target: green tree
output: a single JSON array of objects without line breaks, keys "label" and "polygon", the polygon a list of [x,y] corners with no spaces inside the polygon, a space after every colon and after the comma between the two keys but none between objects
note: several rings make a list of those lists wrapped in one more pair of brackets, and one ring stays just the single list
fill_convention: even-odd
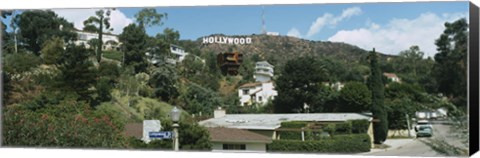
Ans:
[{"label": "green tree", "polygon": [[368,86],[372,94],[372,108],[373,118],[379,122],[374,122],[373,126],[374,132],[374,144],[382,144],[386,140],[387,136],[388,128],[388,124],[387,115],[384,104],[384,86],[382,78],[383,74],[380,69],[378,59],[378,55],[374,50],[370,54],[369,59],[370,57],[370,65],[371,73],[368,79]]},{"label": "green tree", "polygon": [[314,100],[309,104],[309,112],[313,113],[328,112],[338,112],[340,107],[340,105],[338,102],[339,92],[335,89],[331,87],[324,85],[319,85],[319,88],[317,94],[315,94],[312,100]]},{"label": "green tree", "polygon": [[145,55],[147,43],[148,36],[145,31],[144,27],[138,26],[135,24],[131,24],[124,28],[123,32],[119,36],[119,40],[122,44],[122,50],[124,53],[123,62],[124,66],[133,66],[135,70],[135,73],[144,72],[147,70],[148,63],[147,63]]},{"label": "green tree", "polygon": [[399,57],[393,58],[392,63],[394,69],[397,74],[402,80],[404,82],[415,84],[424,85],[425,87],[429,87],[427,80],[431,80],[430,72],[433,65],[432,61],[429,59],[423,59],[424,54],[418,46],[411,46],[409,50],[405,50],[400,52]]},{"label": "green tree", "polygon": [[255,62],[251,59],[253,58],[247,58],[246,60],[245,58],[240,66],[239,70],[238,70],[240,75],[242,76],[242,80],[241,83],[253,82],[254,81],[253,74],[254,76],[255,66]]},{"label": "green tree", "polygon": [[60,17],[51,10],[27,10],[20,14],[17,14],[14,18],[14,23],[19,29],[19,44],[24,46],[30,51],[38,55],[44,43],[50,39],[54,37],[59,37],[63,39],[65,43],[67,43],[76,39],[77,35],[73,30],[74,30],[73,24],[64,19]]},{"label": "green tree", "polygon": [[0,25],[1,33],[0,31],[1,38],[0,38],[2,41],[2,49],[6,48],[5,47],[5,42],[8,41],[8,34],[6,30],[7,26],[6,25],[3,21],[8,17],[6,16],[10,16],[12,15],[12,11],[1,11],[0,14]]},{"label": "green tree", "polygon": [[[211,150],[212,146],[211,142],[210,141],[210,135],[208,131],[205,127],[199,125],[195,122],[191,120],[182,118],[179,123],[179,127],[178,131],[180,136],[179,141],[180,146],[178,147],[182,150],[198,150],[196,151],[203,150]],[[165,130],[172,130],[172,123],[170,119],[163,119],[165,120],[161,120],[163,129]],[[166,147],[170,147],[167,144]]]},{"label": "green tree", "polygon": [[197,59],[194,55],[190,55],[190,54],[186,56],[180,65],[180,72],[182,75],[182,76],[191,80],[194,77],[203,73],[205,68],[205,65],[201,60]]},{"label": "green tree", "polygon": [[389,84],[389,85],[385,90],[385,97],[388,98],[392,99],[399,98],[408,98],[417,102],[421,102],[425,99],[422,98],[422,96],[425,92],[419,85],[404,83],[392,82],[394,83]]},{"label": "green tree", "polygon": [[162,19],[168,18],[166,13],[160,14],[161,13],[157,13],[156,9],[152,8],[144,8],[136,14],[135,15],[136,20],[140,26],[146,27],[150,27],[154,25],[159,25],[159,26],[163,25],[163,23]]},{"label": "green tree", "polygon": [[294,59],[287,62],[281,74],[276,83],[276,88],[278,92],[278,96],[274,100],[274,108],[276,113],[283,113],[304,112],[304,104],[310,105],[314,100],[314,96],[319,92],[319,86],[322,82],[326,80],[325,76],[326,72],[323,68],[323,65],[320,65],[314,58],[310,57],[301,57]]},{"label": "green tree", "polygon": [[96,41],[96,47],[97,45],[96,54],[97,62],[101,62],[103,43],[103,35],[105,30],[108,31],[113,31],[113,28],[110,28],[110,17],[111,11],[112,10],[108,9],[106,11],[102,9],[95,12],[96,15],[94,16],[89,17],[88,19],[83,22],[84,26],[83,30],[85,31],[89,31],[93,32],[98,33],[98,41]]},{"label": "green tree", "polygon": [[96,92],[92,89],[96,83],[97,71],[93,65],[93,64],[88,58],[91,53],[83,46],[68,45],[64,54],[63,63],[60,65],[59,69],[61,73],[58,80],[58,88],[63,91],[67,92],[71,92],[75,93],[79,95],[79,100],[87,101],[91,103],[92,99],[92,95]]},{"label": "green tree", "polygon": [[438,91],[449,97],[457,106],[466,108],[467,80],[467,59],[468,37],[468,25],[466,19],[463,18],[451,23],[445,22],[445,30],[435,42],[438,52],[435,56],[435,63],[433,70],[434,77],[437,83]]},{"label": "green tree", "polygon": [[178,90],[177,89],[177,84],[178,76],[176,72],[174,67],[170,64],[164,63],[164,64],[159,66],[159,67],[154,69],[151,73],[151,77],[148,83],[154,90],[154,96],[168,102],[172,99],[176,98],[179,94]]},{"label": "green tree", "polygon": [[165,57],[169,56],[170,57],[176,58],[176,56],[170,53],[170,45],[179,43],[179,40],[180,36],[179,32],[174,30],[175,29],[167,28],[163,30],[163,33],[161,33],[157,34],[153,40],[153,45],[151,44],[148,46],[151,48],[156,48],[154,52],[152,53],[156,55],[156,56]]},{"label": "green tree", "polygon": [[171,28],[165,28],[162,34],[157,34],[156,38],[162,40],[163,42],[172,44],[174,43],[178,43],[180,36],[179,32]]},{"label": "green tree", "polygon": [[186,92],[182,97],[184,100],[186,104],[185,106],[185,110],[192,114],[197,114],[202,113],[202,115],[211,115],[214,109],[221,106],[222,104],[221,99],[216,92],[206,88],[194,83],[190,83],[187,88]]},{"label": "green tree", "polygon": [[64,45],[65,45],[62,39],[57,37],[45,42],[45,43],[41,51],[41,57],[42,57],[45,64],[59,64],[63,54],[64,50]]},{"label": "green tree", "polygon": [[5,55],[3,59],[3,70],[12,74],[20,74],[31,70],[31,69],[36,67],[41,64],[41,58],[31,53],[27,53],[21,52],[23,53],[9,54]]},{"label": "green tree", "polygon": [[419,103],[414,101],[409,98],[405,97],[401,97],[386,101],[386,110],[388,114],[388,128],[391,129],[395,130],[408,129],[406,115],[409,115],[410,118],[414,117],[415,112],[418,110],[420,106]]},{"label": "green tree", "polygon": [[360,82],[350,82],[346,84],[345,84],[344,88],[340,90],[340,107],[341,105],[340,111],[347,112],[361,112],[370,111],[371,107],[371,103],[372,95],[367,86],[364,84]]}]

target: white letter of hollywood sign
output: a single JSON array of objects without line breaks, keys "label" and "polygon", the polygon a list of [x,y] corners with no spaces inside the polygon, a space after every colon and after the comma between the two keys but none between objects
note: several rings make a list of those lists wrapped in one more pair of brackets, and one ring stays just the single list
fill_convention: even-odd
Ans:
[{"label": "white letter of hollywood sign", "polygon": [[238,45],[238,44],[242,45],[246,44],[250,44],[252,43],[252,39],[249,37],[239,37],[241,38],[233,37],[224,37],[214,36],[212,37],[203,37],[203,44],[211,44],[215,43],[222,44],[233,44]]}]

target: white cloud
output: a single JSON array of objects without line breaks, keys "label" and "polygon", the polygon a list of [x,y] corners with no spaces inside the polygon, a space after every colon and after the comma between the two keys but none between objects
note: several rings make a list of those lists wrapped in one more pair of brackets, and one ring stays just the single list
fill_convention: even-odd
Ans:
[{"label": "white cloud", "polygon": [[343,42],[355,45],[367,50],[374,48],[380,52],[388,54],[397,54],[401,51],[406,50],[413,45],[418,45],[425,54],[426,56],[433,56],[436,52],[436,47],[434,43],[435,39],[437,39],[443,31],[445,22],[452,22],[463,17],[467,18],[468,13],[459,13],[438,15],[433,13],[425,13],[413,19],[393,19],[387,24],[382,26],[367,20],[367,27],[351,30],[343,30],[339,31],[328,39],[328,41]]},{"label": "white cloud", "polygon": [[302,36],[298,29],[294,28],[293,28],[289,30],[287,34],[287,36],[291,36],[294,37],[301,38]]},{"label": "white cloud", "polygon": [[[75,28],[79,29],[83,29],[84,25],[83,26],[83,22],[91,16],[94,16],[96,11],[100,9],[57,9],[52,11],[56,12],[60,17],[63,17],[74,24]],[[119,10],[118,9],[112,11],[110,17],[110,22],[111,26],[113,29],[112,33],[116,34],[120,34],[123,30],[123,28],[129,24],[134,22],[134,20],[129,18],[123,13]]]},{"label": "white cloud", "polygon": [[310,37],[318,33],[324,26],[328,25],[333,27],[340,22],[353,16],[358,15],[362,13],[362,10],[358,7],[351,7],[353,8],[348,8],[344,10],[340,16],[334,16],[333,14],[327,13],[326,13],[322,16],[317,18],[312,24],[307,34],[307,37]]},{"label": "white cloud", "polygon": [[351,7],[353,8],[348,8],[343,11],[342,14],[341,19],[348,18],[352,16],[358,15],[362,13],[362,10],[358,7]]}]

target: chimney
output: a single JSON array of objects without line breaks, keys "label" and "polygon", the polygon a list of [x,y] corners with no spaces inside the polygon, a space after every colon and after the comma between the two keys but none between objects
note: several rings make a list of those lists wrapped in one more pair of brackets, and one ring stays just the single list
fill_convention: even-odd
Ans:
[{"label": "chimney", "polygon": [[214,118],[220,118],[226,115],[226,114],[225,110],[220,107],[218,107],[218,108],[214,110]]}]

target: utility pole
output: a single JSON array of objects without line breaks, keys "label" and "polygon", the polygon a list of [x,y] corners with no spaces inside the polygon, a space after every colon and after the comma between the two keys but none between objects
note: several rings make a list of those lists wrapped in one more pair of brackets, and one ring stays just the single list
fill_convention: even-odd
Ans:
[{"label": "utility pole", "polygon": [[408,131],[408,137],[411,137],[411,128],[410,123],[409,116],[410,115],[406,114],[407,125]]}]

